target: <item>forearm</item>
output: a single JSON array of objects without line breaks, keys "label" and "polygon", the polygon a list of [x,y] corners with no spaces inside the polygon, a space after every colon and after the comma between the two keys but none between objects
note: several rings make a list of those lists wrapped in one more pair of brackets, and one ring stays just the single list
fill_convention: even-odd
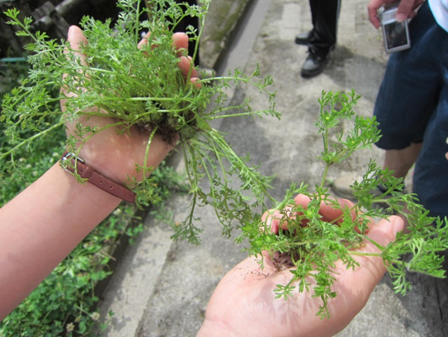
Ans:
[{"label": "forearm", "polygon": [[75,177],[63,170],[57,163],[39,179],[0,210],[0,317],[0,321],[21,302],[79,243],[89,232],[117,207],[121,200],[112,196],[91,184],[82,184],[76,181]]}]

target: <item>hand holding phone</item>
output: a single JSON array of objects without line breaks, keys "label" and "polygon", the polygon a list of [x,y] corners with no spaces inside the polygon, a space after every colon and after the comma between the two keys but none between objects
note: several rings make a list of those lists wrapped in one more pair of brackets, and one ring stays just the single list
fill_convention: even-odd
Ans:
[{"label": "hand holding phone", "polygon": [[383,11],[381,19],[381,23],[383,34],[385,49],[387,53],[391,53],[403,50],[409,49],[411,46],[409,35],[408,24],[408,19],[402,22],[398,22],[396,18],[398,3],[387,8]]}]

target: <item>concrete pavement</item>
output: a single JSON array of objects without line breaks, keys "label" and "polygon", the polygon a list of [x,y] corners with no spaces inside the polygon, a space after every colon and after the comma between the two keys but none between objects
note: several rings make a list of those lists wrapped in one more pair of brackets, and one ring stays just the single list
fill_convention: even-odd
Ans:
[{"label": "concrete pavement", "polygon": [[[321,141],[314,128],[314,122],[318,112],[318,99],[323,91],[349,91],[354,88],[362,96],[356,112],[371,116],[377,91],[383,76],[387,57],[383,49],[381,35],[367,21],[366,0],[343,0],[338,35],[338,44],[325,71],[317,77],[307,80],[300,78],[300,69],[307,55],[306,47],[294,45],[294,34],[311,29],[308,0],[254,0],[263,6],[250,9],[257,13],[249,27],[257,30],[253,41],[243,40],[247,51],[237,57],[246,73],[250,73],[259,64],[263,74],[271,74],[275,81],[274,87],[277,91],[277,109],[284,114],[280,122],[271,118],[255,119],[227,119],[217,126],[224,132],[237,153],[243,155],[251,153],[251,164],[259,164],[263,174],[278,176],[273,183],[275,197],[281,198],[291,183],[304,181],[311,185],[317,183],[321,166],[314,158],[320,153]],[[202,208],[197,216],[201,218],[198,227],[204,228],[201,246],[193,246],[186,242],[172,242],[169,237],[172,233],[170,228],[148,215],[145,221],[149,229],[124,255],[108,289],[101,307],[102,313],[112,310],[115,314],[104,337],[130,337],[195,336],[202,323],[208,300],[219,281],[229,270],[246,256],[234,242],[221,236],[221,229],[211,208]],[[387,276],[376,287],[366,307],[338,337],[426,336],[437,337],[448,336],[448,283],[444,280],[437,280],[421,275],[411,275],[414,290],[405,297],[394,294]],[[382,154],[378,149],[362,151],[330,172],[330,180],[346,173],[360,172],[371,158],[381,162]],[[167,205],[167,211],[173,211],[174,221],[185,220],[189,198],[177,194]],[[255,88],[240,88],[230,93],[234,104],[250,96],[254,109],[263,108],[263,102]],[[176,160],[177,170],[182,171],[182,161]]]}]

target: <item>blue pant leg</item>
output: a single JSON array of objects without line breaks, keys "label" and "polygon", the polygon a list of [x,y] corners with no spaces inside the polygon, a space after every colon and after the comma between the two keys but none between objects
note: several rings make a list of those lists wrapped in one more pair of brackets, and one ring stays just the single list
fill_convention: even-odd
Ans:
[{"label": "blue pant leg", "polygon": [[434,42],[438,45],[437,51],[433,51],[433,63],[438,66],[442,85],[439,94],[437,104],[426,127],[423,142],[423,146],[415,166],[413,181],[413,190],[418,196],[423,206],[430,211],[431,216],[448,217],[448,161],[446,157],[448,150],[447,137],[448,139],[448,33],[440,28],[437,38]]},{"label": "blue pant leg", "polygon": [[413,181],[413,190],[418,196],[423,206],[430,211],[431,216],[448,217],[448,161],[445,156],[448,151],[448,146],[447,142],[448,134],[448,67],[445,67],[445,76],[446,82],[440,96],[439,103],[427,127],[421,152],[415,166]]}]

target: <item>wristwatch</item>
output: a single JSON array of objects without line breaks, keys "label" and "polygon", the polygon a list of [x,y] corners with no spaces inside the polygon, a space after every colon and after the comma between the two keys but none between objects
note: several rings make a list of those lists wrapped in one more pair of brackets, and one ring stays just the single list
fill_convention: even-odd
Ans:
[{"label": "wristwatch", "polygon": [[73,174],[76,172],[81,178],[86,179],[90,183],[99,188],[114,196],[124,200],[131,203],[135,203],[136,194],[132,191],[125,187],[115,182],[104,176],[93,168],[87,165],[84,160],[77,156],[71,152],[65,152],[62,157],[60,162],[63,169]]}]

